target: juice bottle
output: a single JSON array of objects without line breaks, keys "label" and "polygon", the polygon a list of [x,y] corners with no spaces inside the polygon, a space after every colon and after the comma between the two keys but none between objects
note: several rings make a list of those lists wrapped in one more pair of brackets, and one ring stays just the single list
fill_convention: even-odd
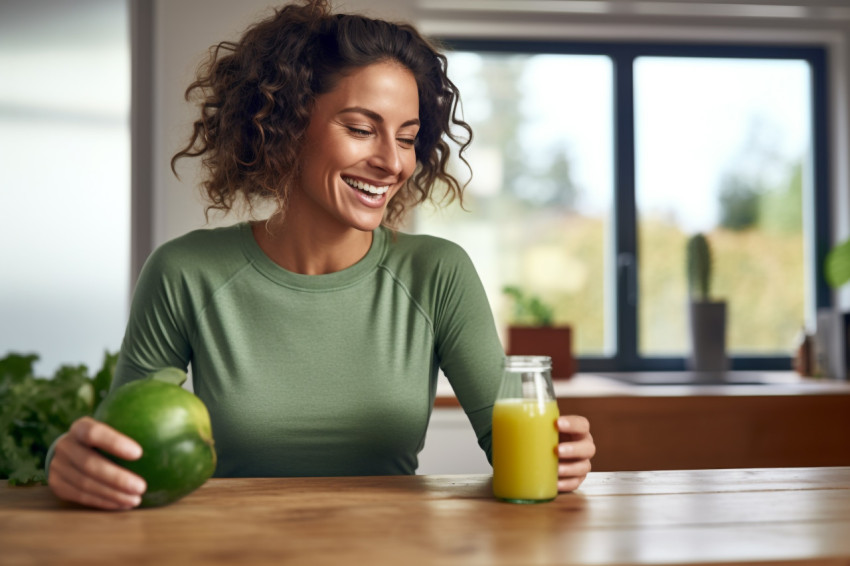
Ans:
[{"label": "juice bottle", "polygon": [[500,499],[512,501],[543,501],[553,499],[557,494],[557,473],[558,459],[555,451],[558,441],[556,422],[559,415],[556,401],[551,400],[540,403],[533,400],[514,399],[496,401],[493,412],[493,464],[494,470],[493,485],[494,495]]},{"label": "juice bottle", "polygon": [[550,378],[551,358],[540,356],[509,356],[506,360],[502,384],[493,411],[492,448],[494,496],[500,500],[517,503],[535,503],[553,500],[557,494],[557,477],[558,459],[556,451],[558,441],[557,420],[559,413]]}]

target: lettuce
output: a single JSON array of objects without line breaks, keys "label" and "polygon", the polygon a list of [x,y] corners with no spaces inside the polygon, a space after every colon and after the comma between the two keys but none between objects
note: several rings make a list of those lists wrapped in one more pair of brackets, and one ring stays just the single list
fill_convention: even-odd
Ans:
[{"label": "lettuce", "polygon": [[24,485],[47,482],[44,468],[47,451],[57,437],[65,432],[76,419],[91,414],[107,393],[112,381],[117,355],[106,352],[101,370],[91,377],[85,365],[64,365],[58,369],[52,379],[39,378],[33,375],[33,365],[38,359],[37,355],[12,353],[0,360],[0,479],[8,479],[9,485]]}]

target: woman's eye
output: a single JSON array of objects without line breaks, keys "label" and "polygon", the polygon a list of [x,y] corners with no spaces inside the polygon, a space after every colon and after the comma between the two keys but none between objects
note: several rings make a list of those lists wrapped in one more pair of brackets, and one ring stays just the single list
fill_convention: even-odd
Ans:
[{"label": "woman's eye", "polygon": [[349,126],[348,129],[350,132],[356,136],[361,137],[367,137],[371,135],[370,131],[355,127]]},{"label": "woman's eye", "polygon": [[416,139],[414,138],[397,138],[397,141],[402,145],[409,148],[409,147],[413,147],[415,145]]}]

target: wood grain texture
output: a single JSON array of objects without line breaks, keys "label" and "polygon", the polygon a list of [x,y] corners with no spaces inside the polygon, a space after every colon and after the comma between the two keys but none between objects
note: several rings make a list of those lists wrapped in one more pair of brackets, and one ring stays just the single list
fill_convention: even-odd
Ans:
[{"label": "wood grain texture", "polygon": [[722,396],[701,395],[682,397],[589,397],[558,399],[561,414],[580,414],[589,418],[597,452],[592,465],[599,471],[658,470],[767,467],[850,466],[850,395]]},{"label": "wood grain texture", "polygon": [[769,562],[777,564],[850,565],[850,467],[593,473],[579,492],[561,495],[552,503],[528,506],[499,503],[491,497],[489,476],[416,476],[337,478],[214,479],[192,494],[168,507],[124,512],[104,512],[86,509],[57,501],[46,487],[15,488],[0,485],[0,565],[54,564],[158,564],[203,565],[238,564],[500,565],[505,564],[688,564]]}]

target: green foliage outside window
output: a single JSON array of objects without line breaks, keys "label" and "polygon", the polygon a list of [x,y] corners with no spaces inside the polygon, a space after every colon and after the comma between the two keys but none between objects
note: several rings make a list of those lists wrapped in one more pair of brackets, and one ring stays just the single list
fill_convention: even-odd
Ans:
[{"label": "green foliage outside window", "polygon": [[[540,123],[552,116],[528,105],[529,91],[540,92],[542,84],[527,80],[535,61],[527,55],[504,55],[483,57],[456,80],[464,94],[464,111],[477,136],[472,148],[496,152],[500,159],[471,163],[476,176],[495,170],[500,186],[468,194],[466,213],[445,212],[428,221],[427,231],[456,240],[485,241],[489,246],[480,246],[483,261],[473,255],[474,262],[487,265],[485,285],[495,292],[508,282],[552,306],[552,323],[572,325],[575,350],[580,357],[613,353],[616,316],[613,291],[618,277],[617,258],[612,256],[613,214],[586,206],[589,195],[606,191],[604,186],[583,186],[579,172],[595,165],[575,159],[573,148],[599,142],[600,138],[553,137],[542,140]],[[703,228],[713,244],[712,294],[728,301],[728,340],[731,354],[788,355],[804,320],[806,291],[802,204],[806,177],[810,172],[803,160],[778,154],[772,129],[755,119],[750,135],[732,156],[716,187],[717,225]],[[686,351],[688,286],[684,269],[686,242],[693,231],[676,217],[682,210],[657,213],[639,206],[637,220],[638,304],[638,349],[641,356],[682,356]],[[511,301],[502,302],[493,295],[496,317],[503,328],[517,318]],[[600,85],[576,75],[575,89],[596,88]],[[682,193],[692,190],[683,176]]]},{"label": "green foliage outside window", "polygon": [[849,282],[850,282],[850,238],[831,249],[826,258],[825,263],[825,273],[828,284],[834,288],[837,288]]}]

